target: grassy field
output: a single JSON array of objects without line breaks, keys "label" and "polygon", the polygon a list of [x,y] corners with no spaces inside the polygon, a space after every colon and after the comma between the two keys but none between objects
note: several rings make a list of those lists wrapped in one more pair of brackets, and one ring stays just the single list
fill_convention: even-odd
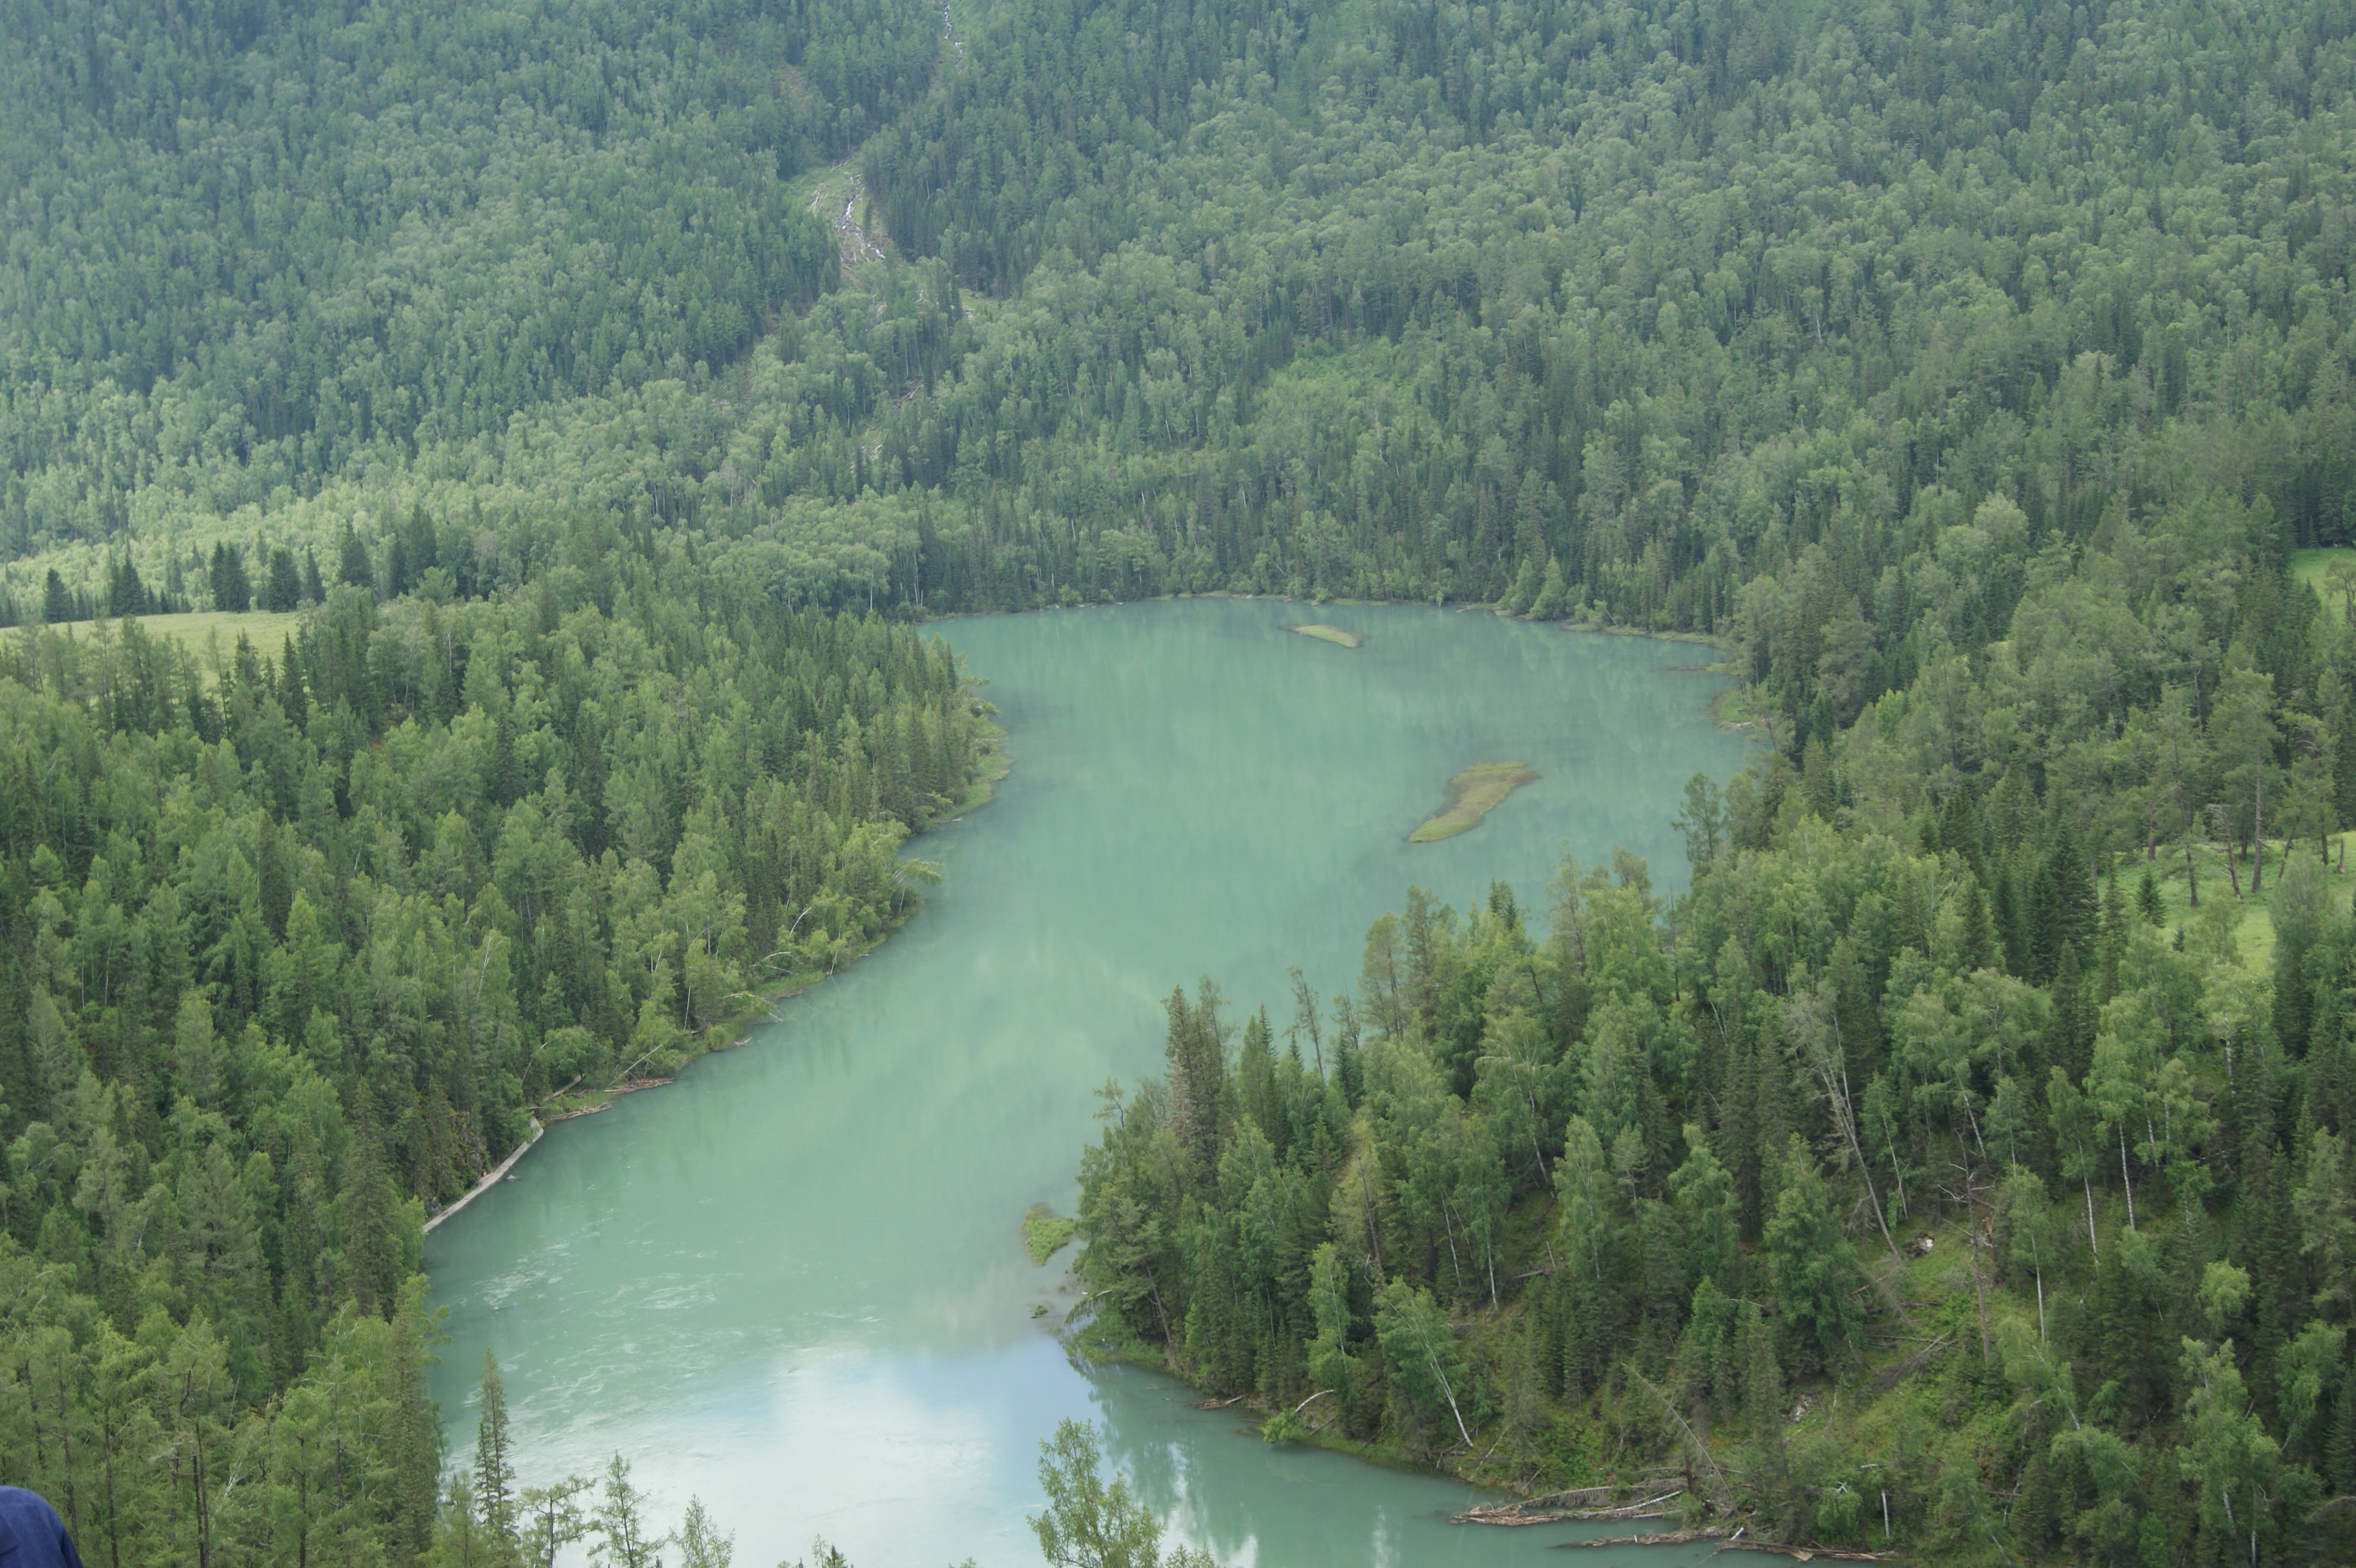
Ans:
[{"label": "grassy field", "polygon": [[1449,782],[1449,806],[1427,820],[1409,835],[1410,843],[1434,843],[1471,829],[1516,789],[1539,778],[1520,762],[1473,765],[1460,772]]},{"label": "grassy field", "polygon": [[[2245,858],[2238,864],[2243,897],[2237,904],[2221,846],[2211,842],[2195,845],[2194,855],[2202,906],[2197,912],[2189,903],[2182,843],[2162,847],[2153,868],[2164,912],[2164,924],[2170,931],[2185,928],[2188,944],[2199,938],[2204,917],[2212,919],[2228,908],[2235,912],[2229,938],[2235,954],[2247,966],[2262,971],[2270,967],[2274,943],[2270,903],[2281,873],[2286,865],[2285,843],[2272,839],[2266,848],[2265,890],[2254,896],[2249,891],[2250,867]],[[2122,861],[2117,871],[2122,890],[2132,907],[2143,867],[2139,860]],[[2339,908],[2347,909],[2356,876],[2333,876],[2333,894]],[[2291,851],[2300,855],[2315,854],[2315,842],[2306,839]],[[2344,833],[2333,836],[2333,865],[2338,864]]]},{"label": "grassy field", "polygon": [[1323,624],[1296,624],[1288,626],[1285,629],[1355,650],[1363,645],[1364,639],[1360,634]]},{"label": "grassy field", "polygon": [[[140,626],[149,637],[181,641],[215,672],[230,659],[241,634],[250,639],[257,652],[275,657],[288,636],[299,628],[304,612],[206,612],[138,618]],[[78,622],[60,627],[79,637],[89,637],[101,625],[112,623]]]},{"label": "grassy field", "polygon": [[2346,615],[2349,607],[2341,591],[2330,581],[2333,565],[2344,563],[2356,568],[2356,548],[2330,547],[2295,551],[2291,557],[2291,568],[2294,578],[2311,586],[2329,610],[2335,610]]},{"label": "grassy field", "polygon": [[233,653],[241,633],[250,639],[257,652],[275,657],[287,637],[297,629],[303,618],[301,612],[208,612],[142,618],[141,625],[150,637],[169,638],[184,644],[210,666],[225,665]]}]

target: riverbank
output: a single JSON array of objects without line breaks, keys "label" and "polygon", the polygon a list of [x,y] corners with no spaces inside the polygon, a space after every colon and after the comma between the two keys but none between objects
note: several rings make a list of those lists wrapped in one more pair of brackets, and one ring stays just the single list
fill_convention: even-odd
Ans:
[{"label": "riverbank", "polygon": [[463,1210],[483,1193],[499,1182],[545,1133],[545,1124],[535,1116],[530,1122],[530,1133],[462,1196],[424,1221],[422,1231],[429,1234],[446,1219]]},{"label": "riverbank", "polygon": [[[681,1049],[667,1055],[659,1073],[632,1076],[642,1063],[634,1063],[622,1077],[598,1089],[577,1090],[578,1079],[531,1108],[531,1134],[463,1195],[427,1218],[423,1229],[429,1233],[504,1177],[553,1123],[602,1112],[626,1095],[669,1085],[695,1060],[749,1044],[753,1028],[776,1019],[778,1008],[787,1001],[850,968],[894,935],[916,911],[915,905],[830,969],[805,971],[784,976],[746,993],[748,1005],[690,1039]],[[1005,731],[994,725],[985,733],[980,771],[965,794],[911,839],[912,843],[989,803],[1013,765],[1004,747]]]},{"label": "riverbank", "polygon": [[[1502,618],[1610,636],[1693,644],[1726,650],[1726,644],[1710,633],[1650,630],[1609,621],[1589,606],[1586,612],[1546,620],[1511,614],[1494,602],[1435,602],[1420,599],[1361,599],[1350,597],[1307,598],[1291,595],[1213,590],[1205,592],[1153,595],[1137,600],[1111,599],[1068,605],[1044,605],[1018,610],[987,609],[955,611],[920,617],[925,624],[1062,611],[1111,608],[1131,603],[1174,603],[1210,599],[1340,607],[1411,606],[1463,613],[1486,612]],[[1323,629],[1293,624],[1283,629],[1316,636]]]},{"label": "riverbank", "polygon": [[[1556,626],[1567,631],[1699,646],[1725,654],[1731,651],[1724,641],[1709,633],[1650,630],[1607,621],[1590,605],[1581,612],[1554,621],[1532,621],[1530,618],[1514,616],[1494,604],[1430,605],[1460,613],[1485,612],[1505,619]],[[1039,606],[1035,611],[973,610],[925,618],[929,623],[1063,610],[1110,607],[1128,602],[1176,603],[1198,598],[1341,607],[1363,606],[1424,605],[1422,600],[1302,599],[1290,595],[1260,595],[1220,590],[1198,594],[1157,595],[1140,601],[1117,600],[1071,606]],[[1758,726],[1746,685],[1734,679],[1730,660],[1723,659],[1677,669],[1725,676],[1733,682],[1712,698],[1709,714],[1718,729],[1744,734]],[[1321,624],[1292,624],[1283,629],[1355,650],[1363,645],[1363,635]]]},{"label": "riverbank", "polygon": [[[542,1143],[519,1181],[429,1239],[434,1305],[449,1306],[452,1340],[432,1386],[463,1442],[469,1367],[491,1348],[509,1372],[518,1431],[575,1469],[627,1443],[672,1497],[720,1487],[775,1500],[744,1518],[738,1560],[787,1561],[824,1522],[875,1562],[1033,1561],[1036,1444],[1063,1415],[1094,1414],[1126,1474],[1186,1477],[1194,1541],[1258,1541],[1261,1561],[1294,1568],[1353,1568],[1376,1556],[1502,1568],[1528,1546],[1528,1531],[1453,1528],[1449,1516],[1494,1495],[1388,1454],[1265,1445],[1207,1395],[1128,1368],[1084,1380],[1044,1332],[1078,1296],[1058,1287],[1073,1244],[1034,1266],[1017,1225],[1034,1201],[1071,1215],[1072,1165],[1098,1132],[1091,1087],[1165,1071],[1166,992],[1178,974],[1241,972],[1255,1000],[1287,995],[1286,964],[1336,990],[1363,966],[1365,922],[1395,904],[1423,857],[1444,856],[1451,886],[1532,886],[1558,863],[1563,822],[1540,804],[1552,790],[1600,811],[1670,799],[1697,769],[1725,778],[1742,750],[1702,716],[1710,685],[1662,672],[1692,655],[1414,607],[1329,610],[1205,600],[1051,617],[989,617],[938,628],[988,684],[1023,783],[998,791],[987,813],[907,852],[951,867],[918,918],[846,981],[801,996],[761,1048],[719,1054],[611,1124]],[[1468,761],[1525,760],[1547,780],[1446,844],[1409,849],[1402,841]],[[1634,853],[1668,865],[1683,841],[1650,809],[1625,833]],[[1281,624],[1315,618],[1369,634],[1362,652],[1303,645]],[[1278,875],[1282,897],[1238,897]]]},{"label": "riverbank", "polygon": [[[1193,1403],[1200,1410],[1231,1410],[1237,1419],[1251,1422],[1268,1443],[1292,1443],[1337,1454],[1374,1466],[1456,1482],[1514,1499],[1534,1495],[1530,1489],[1493,1476],[1462,1470],[1449,1464],[1450,1455],[1416,1456],[1397,1446],[1352,1438],[1337,1430],[1337,1421],[1317,1425],[1314,1402],[1306,1407],[1279,1408],[1261,1406],[1239,1396],[1218,1398],[1216,1391],[1173,1365],[1163,1351],[1145,1342],[1122,1338],[1105,1333],[1092,1321],[1076,1331],[1059,1331],[1056,1337],[1073,1357],[1092,1365],[1130,1367],[1166,1378],[1205,1397]],[[1085,1297],[1074,1312],[1088,1306]]]}]

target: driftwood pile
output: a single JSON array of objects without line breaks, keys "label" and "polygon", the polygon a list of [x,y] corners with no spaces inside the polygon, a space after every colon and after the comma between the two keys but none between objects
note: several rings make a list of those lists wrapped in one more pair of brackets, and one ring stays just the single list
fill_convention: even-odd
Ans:
[{"label": "driftwood pile", "polygon": [[[1511,1526],[1667,1519],[1677,1510],[1673,1506],[1687,1494],[1675,1471],[1665,1471],[1633,1481],[1570,1489],[1517,1500],[1483,1503],[1453,1516],[1453,1523]],[[1719,1550],[1759,1552],[1808,1561],[1875,1563],[1897,1561],[1897,1554],[1794,1545],[1751,1537],[1747,1524],[1719,1524],[1553,1543],[1558,1549],[1573,1550],[1616,1547],[1679,1545],[1708,1541],[1720,1541]],[[1660,1487],[1668,1488],[1633,1500],[1622,1500],[1625,1494],[1652,1492]]]},{"label": "driftwood pile", "polygon": [[1712,1526],[1670,1531],[1585,1540],[1555,1543],[1557,1549],[1573,1550],[1631,1546],[1679,1545],[1711,1540],[1721,1541],[1720,1550],[1750,1551],[1786,1556],[1804,1563],[1815,1560],[1870,1563],[1895,1562],[1898,1554],[1805,1547],[1747,1538],[1744,1527]]},{"label": "driftwood pile", "polygon": [[1649,1470],[1629,1480],[1561,1490],[1528,1498],[1480,1504],[1453,1517],[1456,1523],[1521,1526],[1553,1523],[1644,1520],[1667,1517],[1669,1506],[1684,1495],[1687,1479],[1679,1469]]},{"label": "driftwood pile", "polygon": [[1669,1517],[1665,1507],[1684,1495],[1681,1487],[1636,1502],[1623,1505],[1583,1508],[1568,1506],[1573,1498],[1594,1493],[1609,1494],[1624,1488],[1601,1487],[1552,1494],[1533,1499],[1478,1505],[1453,1517],[1453,1523],[1525,1526],[1553,1523],[1633,1520]]}]

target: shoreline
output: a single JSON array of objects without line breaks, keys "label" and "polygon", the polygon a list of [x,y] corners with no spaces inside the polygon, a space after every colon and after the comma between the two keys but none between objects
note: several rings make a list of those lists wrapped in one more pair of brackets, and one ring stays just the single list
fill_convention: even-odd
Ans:
[{"label": "shoreline", "polygon": [[463,1195],[423,1222],[422,1233],[429,1234],[444,1220],[456,1214],[501,1180],[546,1132],[546,1125],[536,1115],[530,1119],[531,1133]]},{"label": "shoreline", "polygon": [[1307,1428],[1271,1438],[1265,1433],[1269,1423],[1283,1412],[1260,1406],[1242,1395],[1221,1400],[1215,1390],[1186,1375],[1169,1363],[1167,1353],[1141,1341],[1114,1342],[1090,1337],[1087,1326],[1077,1331],[1059,1330],[1055,1335],[1074,1354],[1093,1366],[1125,1366],[1163,1378],[1205,1398],[1188,1402],[1192,1408],[1205,1411],[1231,1411],[1238,1420],[1248,1420],[1270,1446],[1289,1443],[1337,1454],[1366,1465],[1444,1479],[1502,1498],[1520,1498],[1534,1495],[1527,1490],[1465,1475],[1435,1459],[1420,1459],[1400,1451],[1333,1433],[1329,1427]]},{"label": "shoreline", "polygon": [[[1228,589],[1202,592],[1156,595],[1136,599],[1097,600],[1070,605],[1043,605],[1018,610],[986,609],[920,615],[920,624],[945,626],[959,620],[1112,607],[1131,604],[1166,603],[1218,598],[1296,605],[1357,607],[1423,606],[1422,600],[1348,598],[1306,599],[1292,595],[1238,593]],[[1438,604],[1428,607],[1461,614],[1484,610],[1501,619],[1558,628],[1563,631],[1706,647],[1725,655],[1732,651],[1718,636],[1701,632],[1657,631],[1569,617],[1545,622],[1505,613],[1493,603]],[[1755,719],[1727,716],[1727,707],[1743,705],[1731,701],[1745,686],[1729,671],[1707,664],[1677,667],[1681,671],[1709,673],[1726,678],[1730,684],[1711,697],[1708,713],[1714,726],[1726,733],[1749,734],[1757,727]],[[1301,627],[1286,628],[1299,633]]]},{"label": "shoreline", "polygon": [[1353,607],[1412,606],[1458,613],[1486,611],[1501,619],[1538,626],[1553,626],[1567,631],[1697,645],[1726,650],[1727,646],[1719,637],[1701,632],[1653,630],[1568,617],[1544,620],[1507,614],[1490,602],[1429,602],[1419,599],[1387,599],[1333,596],[1323,599],[1283,594],[1262,594],[1225,590],[1209,590],[1198,593],[1171,593],[1130,599],[1092,600],[1068,605],[1041,605],[1023,609],[979,609],[919,615],[919,624],[944,625],[960,620],[1113,607],[1133,604],[1171,603],[1202,599],[1222,599],[1295,605]]},{"label": "shoreline", "polygon": [[[705,1030],[703,1037],[661,1076],[620,1081],[568,1098],[569,1084],[527,1110],[533,1132],[464,1194],[425,1218],[422,1233],[429,1233],[498,1183],[554,1123],[603,1112],[623,1096],[672,1084],[696,1060],[750,1044],[752,1030],[777,1020],[780,1004],[843,972],[884,944],[907,922],[907,916],[886,926],[874,940],[855,950],[834,971],[791,975],[752,993],[758,1003]],[[1012,769],[1012,760],[1004,748],[1005,731],[992,724],[981,774],[963,797],[906,842],[913,843],[990,803],[997,787]]]}]

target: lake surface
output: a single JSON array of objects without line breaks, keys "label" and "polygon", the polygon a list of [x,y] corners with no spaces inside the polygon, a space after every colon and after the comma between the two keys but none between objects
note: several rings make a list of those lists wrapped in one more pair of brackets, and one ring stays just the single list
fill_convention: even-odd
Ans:
[{"label": "lake surface", "polygon": [[[1563,1530],[1469,1530],[1445,1521],[1477,1495],[1455,1483],[1260,1441],[1231,1413],[1192,1410],[1193,1392],[1148,1372],[1074,1369],[1045,1331],[1070,1304],[1061,1264],[1032,1265],[1016,1227],[1034,1201],[1068,1214],[1101,1083],[1159,1072],[1166,993],[1207,973],[1235,1003],[1289,1017],[1287,965],[1301,964],[1322,995],[1355,987],[1365,928],[1419,883],[1461,908],[1507,879],[1537,921],[1562,845],[1590,864],[1621,842],[1650,858],[1658,887],[1682,886],[1686,865],[1670,817],[1692,772],[1733,773],[1743,744],[1709,723],[1703,650],[1414,607],[1328,607],[1315,617],[1368,635],[1355,652],[1284,630],[1307,607],[1211,598],[950,622],[940,628],[991,685],[1014,767],[992,802],[912,846],[947,869],[922,912],[873,955],[791,1003],[744,1047],[695,1063],[678,1083],[554,1128],[506,1182],[427,1239],[427,1263],[451,1339],[434,1380],[454,1454],[472,1455],[472,1389],[486,1346],[501,1359],[525,1483],[596,1471],[619,1449],[670,1522],[695,1493],[734,1534],[744,1568],[795,1560],[821,1534],[862,1568],[1036,1564],[1037,1444],[1067,1414],[1104,1423],[1112,1453],[1179,1532],[1237,1565],[1546,1563]],[[1468,763],[1522,761],[1541,774],[1469,832],[1430,845],[1404,842]],[[1699,1548],[1586,1561],[1697,1562]]]}]

